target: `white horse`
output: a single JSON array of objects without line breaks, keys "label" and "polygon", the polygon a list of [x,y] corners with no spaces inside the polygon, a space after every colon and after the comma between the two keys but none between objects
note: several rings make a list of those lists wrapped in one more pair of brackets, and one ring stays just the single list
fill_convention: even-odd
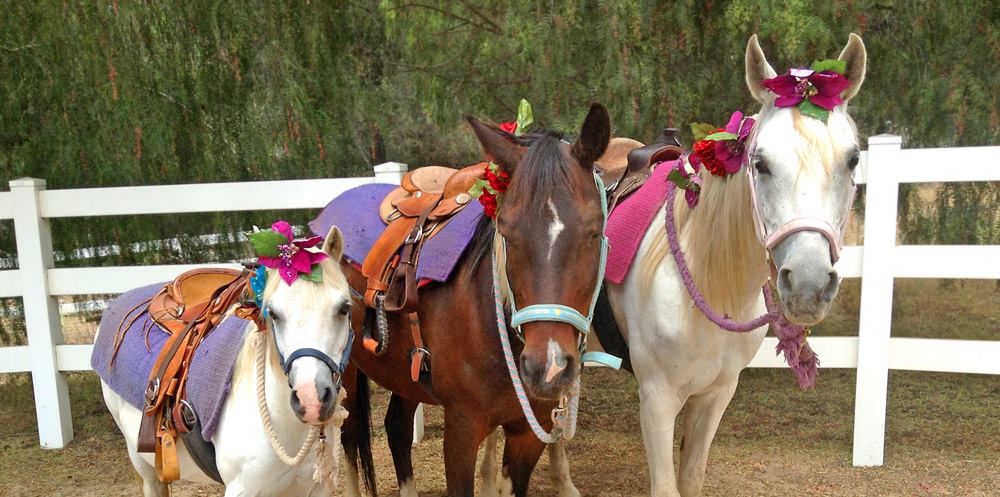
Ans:
[{"label": "white horse", "polygon": [[[847,63],[845,75],[852,84],[842,95],[844,103],[833,110],[826,122],[801,115],[796,108],[776,108],[775,98],[760,82],[776,76],[754,35],[750,38],[746,53],[746,82],[753,97],[762,105],[756,124],[756,148],[749,165],[756,171],[749,182],[742,171],[733,178],[719,178],[702,171],[703,190],[697,208],[689,209],[681,194],[675,198],[676,230],[696,283],[712,310],[746,322],[766,312],[761,290],[773,269],[785,317],[796,324],[813,325],[825,318],[841,282],[832,261],[829,236],[812,229],[794,232],[766,250],[756,234],[752,210],[750,181],[754,181],[764,233],[773,233],[795,219],[821,220],[832,226],[842,226],[847,220],[853,198],[853,171],[859,160],[858,134],[845,106],[863,84],[867,55],[861,38],[853,33],[839,58]],[[609,297],[617,322],[626,341],[639,387],[642,431],[646,449],[653,497],[701,496],[709,449],[722,417],[735,392],[740,372],[748,365],[763,341],[767,326],[748,333],[732,333],[719,328],[695,308],[669,252],[662,208],[643,239],[630,272],[621,285],[608,284]],[[579,496],[571,481],[563,441],[548,448],[553,481],[561,497]],[[487,450],[481,473],[490,495],[495,495],[496,462],[491,449],[496,443],[496,432],[485,443]],[[673,469],[675,417],[686,406],[678,470]]]},{"label": "white horse", "polygon": [[[252,321],[233,370],[231,391],[222,409],[218,428],[211,440],[215,448],[217,467],[226,487],[225,496],[308,496],[331,495],[323,486],[313,480],[315,456],[310,453],[297,465],[288,465],[279,458],[264,427],[259,409],[255,367],[257,340],[263,340],[261,349],[265,355],[264,382],[266,404],[274,434],[281,446],[295,450],[304,444],[314,426],[326,425],[325,434],[339,442],[339,426],[329,426],[332,419],[342,423],[346,413],[340,405],[344,393],[329,366],[314,356],[304,356],[293,360],[287,377],[280,362],[279,351],[287,358],[296,350],[313,348],[332,358],[341,358],[349,342],[351,294],[346,280],[338,265],[343,249],[342,234],[334,227],[324,240],[323,249],[329,256],[322,264],[322,284],[299,278],[291,285],[284,284],[276,272],[270,269],[263,304],[270,314],[268,335],[258,334]],[[130,459],[142,479],[144,497],[168,496],[168,487],[157,479],[153,454],[137,453],[136,446],[142,413],[101,382],[105,402],[126,440]],[[181,479],[211,484],[212,479],[199,469],[178,438],[178,455]],[[333,452],[340,451],[339,443],[334,443]]]}]

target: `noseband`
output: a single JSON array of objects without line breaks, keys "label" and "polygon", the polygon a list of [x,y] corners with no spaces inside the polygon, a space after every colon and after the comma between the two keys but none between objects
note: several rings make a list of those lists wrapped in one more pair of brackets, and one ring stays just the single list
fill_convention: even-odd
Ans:
[{"label": "noseband", "polygon": [[757,193],[756,184],[757,174],[755,169],[750,162],[756,150],[756,132],[745,154],[742,167],[745,169],[751,197],[751,209],[754,222],[755,231],[759,240],[769,255],[772,249],[789,236],[797,232],[810,231],[818,233],[828,241],[832,263],[836,263],[842,254],[843,240],[856,193],[857,187],[852,175],[851,178],[851,191],[848,214],[844,216],[836,229],[830,221],[821,218],[805,216],[793,218],[783,223],[776,229],[769,233],[763,221],[761,201]]},{"label": "noseband", "polygon": [[349,361],[355,335],[353,329],[349,329],[347,342],[342,354],[341,359],[339,363],[330,358],[326,353],[314,348],[302,348],[294,350],[286,359],[278,346],[275,332],[275,349],[277,350],[283,370],[287,377],[290,372],[291,368],[295,360],[305,357],[312,357],[320,361],[328,367],[334,379],[336,388],[340,389],[342,375]]}]

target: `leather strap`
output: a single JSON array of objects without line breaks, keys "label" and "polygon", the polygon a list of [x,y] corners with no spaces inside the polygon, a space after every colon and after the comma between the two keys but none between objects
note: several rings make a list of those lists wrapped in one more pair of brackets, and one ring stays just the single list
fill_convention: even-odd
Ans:
[{"label": "leather strap", "polygon": [[415,311],[408,313],[411,335],[414,346],[410,353],[411,364],[410,369],[412,381],[416,382],[420,381],[421,372],[429,372],[430,368],[429,359],[430,361],[430,354],[427,350],[422,339],[418,313]]},{"label": "leather strap", "polygon": [[424,227],[428,217],[437,204],[435,203],[427,208],[414,223],[408,236],[404,241],[402,250],[399,259],[399,268],[391,274],[386,293],[385,308],[387,312],[415,312],[419,302],[418,287],[416,273],[419,249],[424,240]]}]

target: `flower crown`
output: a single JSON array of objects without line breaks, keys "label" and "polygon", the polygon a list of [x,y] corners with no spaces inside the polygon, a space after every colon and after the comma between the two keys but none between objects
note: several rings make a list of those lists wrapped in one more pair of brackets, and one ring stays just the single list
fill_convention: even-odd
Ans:
[{"label": "flower crown", "polygon": [[327,253],[308,250],[322,242],[322,237],[316,236],[304,239],[295,239],[291,226],[287,221],[279,220],[273,224],[270,231],[261,231],[250,234],[248,237],[258,258],[256,262],[265,267],[277,270],[282,279],[290,286],[300,276],[309,281],[322,282],[322,270],[319,263],[328,258]]},{"label": "flower crown", "polygon": [[842,60],[828,59],[814,62],[810,68],[791,68],[787,74],[764,80],[761,84],[779,97],[775,100],[775,106],[780,108],[797,107],[801,113],[826,122],[830,111],[843,102],[841,95],[852,83],[843,75],[846,70],[846,62]]},{"label": "flower crown", "polygon": [[[501,170],[498,165],[493,162],[488,162],[484,169],[484,179],[478,179],[469,190],[469,194],[474,198],[478,198],[484,209],[484,214],[491,218],[495,219],[504,194],[509,186],[510,174]],[[522,135],[533,122],[533,114],[531,104],[524,99],[520,100],[516,121],[500,123],[499,128],[505,132],[517,136]]]}]

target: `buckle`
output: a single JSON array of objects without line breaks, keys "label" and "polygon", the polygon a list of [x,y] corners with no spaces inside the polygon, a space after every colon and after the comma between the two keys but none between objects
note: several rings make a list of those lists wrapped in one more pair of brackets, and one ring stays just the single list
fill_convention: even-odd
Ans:
[{"label": "buckle", "polygon": [[159,392],[160,386],[160,378],[155,378],[152,380],[150,380],[145,391],[144,396],[146,403],[146,408],[152,408]]},{"label": "buckle", "polygon": [[187,429],[189,431],[193,430],[197,423],[197,418],[192,405],[186,400],[181,399],[178,403],[180,407],[182,421]]},{"label": "buckle", "polygon": [[423,237],[423,231],[421,227],[417,226],[409,233],[404,241],[404,244],[415,244],[419,242]]}]

